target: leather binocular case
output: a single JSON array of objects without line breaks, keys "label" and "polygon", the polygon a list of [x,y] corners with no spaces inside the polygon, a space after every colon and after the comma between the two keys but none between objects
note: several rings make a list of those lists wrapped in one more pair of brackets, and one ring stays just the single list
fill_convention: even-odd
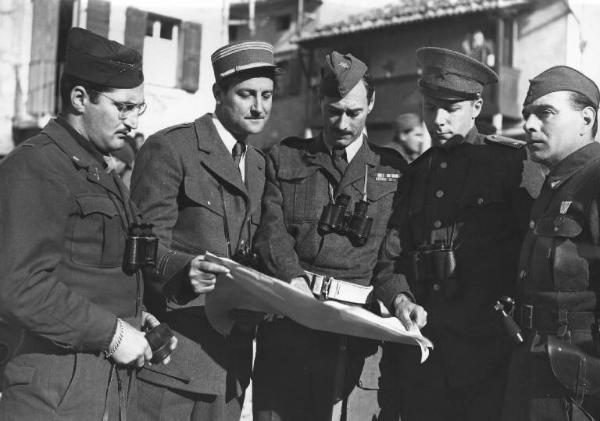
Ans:
[{"label": "leather binocular case", "polygon": [[367,216],[368,206],[368,202],[364,200],[356,202],[353,214],[348,214],[347,209],[351,199],[349,195],[341,194],[336,197],[335,203],[330,203],[324,207],[318,224],[318,232],[322,235],[334,232],[339,234],[348,236],[354,245],[359,246],[364,246],[368,240],[373,222],[373,219]]},{"label": "leather binocular case", "polygon": [[128,273],[133,273],[143,267],[154,267],[156,264],[156,260],[158,245],[158,239],[152,232],[153,224],[136,224],[130,226],[125,248],[123,268]]},{"label": "leather binocular case", "polygon": [[458,282],[456,278],[456,269],[457,265],[455,251],[450,245],[442,242],[438,242],[420,247],[418,250],[409,253],[410,265],[409,279],[413,279],[411,283],[415,284],[415,290],[424,292],[432,288],[435,290],[441,289],[445,297],[449,299],[456,297],[459,293]]}]

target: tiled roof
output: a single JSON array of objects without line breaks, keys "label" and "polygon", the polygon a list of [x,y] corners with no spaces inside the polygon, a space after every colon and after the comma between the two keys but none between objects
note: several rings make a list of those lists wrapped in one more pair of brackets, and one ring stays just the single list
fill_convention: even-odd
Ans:
[{"label": "tiled roof", "polygon": [[446,17],[479,12],[505,8],[517,5],[527,4],[531,0],[397,0],[395,2],[386,6],[348,17],[342,21],[313,28],[302,34],[296,41],[301,42],[369,30]]}]

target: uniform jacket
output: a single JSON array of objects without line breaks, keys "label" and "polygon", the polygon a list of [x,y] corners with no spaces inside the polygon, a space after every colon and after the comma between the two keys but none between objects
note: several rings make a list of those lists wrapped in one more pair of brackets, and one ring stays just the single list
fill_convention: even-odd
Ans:
[{"label": "uniform jacket", "polygon": [[[267,158],[267,181],[263,203],[263,217],[255,241],[255,248],[269,271],[280,279],[288,281],[297,276],[303,275],[305,270],[364,285],[370,285],[379,247],[384,234],[388,218],[392,211],[393,201],[405,162],[398,154],[372,145],[365,141],[354,158],[350,162],[342,178],[332,163],[331,155],[320,137],[311,139],[289,138],[272,148]],[[362,199],[365,168],[367,169],[367,199],[369,203],[368,214],[374,221],[367,243],[360,247],[353,245],[347,236],[334,233],[323,235],[317,231],[318,222],[324,207],[340,193],[348,194],[351,198],[348,212],[352,211],[355,203]]]},{"label": "uniform jacket", "polygon": [[[551,170],[532,209],[530,225],[521,252],[518,283],[519,297],[521,304],[533,307],[531,322],[528,326],[529,316],[516,314],[526,334],[526,343],[515,349],[510,375],[511,386],[508,390],[508,395],[505,419],[530,419],[533,415],[524,412],[538,396],[558,396],[565,396],[566,390],[560,386],[551,391],[551,385],[555,384],[549,364],[534,353],[545,352],[546,335],[556,335],[578,346],[585,352],[598,357],[593,344],[592,329],[594,313],[598,308],[598,294],[600,290],[600,221],[599,211],[600,197],[600,144],[592,143],[572,153]],[[543,371],[535,371],[532,367],[541,365],[535,361],[542,361],[545,365]],[[597,409],[598,397],[585,397],[584,404],[593,398]],[[542,375],[548,376],[549,381],[540,381]],[[573,372],[577,374],[577,367],[573,367]],[[555,419],[567,419],[563,415]]]},{"label": "uniform jacket", "polygon": [[[245,385],[249,378],[251,351],[245,346],[242,355],[234,353],[230,338],[225,338],[212,329],[204,314],[204,295],[195,296],[191,292],[187,275],[189,262],[192,257],[207,251],[220,256],[229,256],[251,239],[260,220],[260,202],[264,186],[264,155],[252,146],[247,147],[245,165],[246,171],[244,183],[231,155],[218,135],[209,113],[191,123],[167,128],[148,138],[137,158],[132,179],[132,197],[148,221],[154,224],[156,233],[162,243],[175,251],[161,254],[158,269],[161,276],[147,277],[146,284],[150,294],[148,306],[158,312],[166,310],[165,320],[179,333],[180,341],[171,365],[153,368],[166,371],[167,375],[150,379],[154,382],[198,393],[225,394],[225,382],[228,372]],[[242,367],[233,368],[243,361]],[[143,379],[149,373],[141,373]]]},{"label": "uniform jacket", "polygon": [[[433,147],[412,163],[400,186],[399,205],[390,221],[390,228],[382,247],[379,265],[376,272],[376,281],[391,284],[408,280],[416,299],[428,311],[428,323],[423,333],[432,339],[436,347],[433,352],[441,353],[449,384],[455,386],[470,384],[487,375],[506,359],[508,354],[508,339],[493,308],[494,303],[503,294],[513,295],[517,269],[518,251],[526,229],[527,217],[534,196],[543,176],[539,168],[527,160],[525,150],[497,144],[486,144],[483,137],[473,128],[465,138],[451,146]],[[445,284],[417,282],[412,275],[411,253],[423,244],[433,244],[436,240],[454,244],[457,265],[456,272],[457,294],[444,297]]]},{"label": "uniform jacket", "polygon": [[[31,343],[37,344],[28,351],[18,348],[6,367],[5,386],[6,397],[11,395],[12,382],[23,391],[24,383],[33,389],[53,357],[45,354],[99,354],[108,348],[115,330],[117,316],[139,327],[134,321],[140,312],[142,291],[136,275],[127,275],[122,269],[127,228],[136,212],[131,206],[126,189],[114,173],[107,174],[101,164],[59,123],[52,121],[39,134],[20,145],[0,165],[0,268],[0,317],[24,332],[22,346]],[[65,393],[60,382],[44,383],[40,392],[51,400]],[[98,370],[97,381],[108,376],[112,364],[102,357],[94,367],[84,366],[76,370]],[[73,375],[73,365],[54,368],[53,378],[69,380]],[[84,383],[80,392],[83,396],[88,385]],[[103,402],[106,391],[97,400]],[[68,405],[67,398],[60,405]]]}]

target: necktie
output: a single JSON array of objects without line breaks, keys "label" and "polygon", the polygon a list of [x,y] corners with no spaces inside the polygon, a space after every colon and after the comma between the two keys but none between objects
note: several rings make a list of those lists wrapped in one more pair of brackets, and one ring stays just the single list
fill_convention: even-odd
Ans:
[{"label": "necktie", "polygon": [[245,152],[246,146],[244,143],[238,141],[234,146],[232,151],[232,155],[235,163],[239,170],[240,161],[243,154]]},{"label": "necktie", "polygon": [[343,175],[348,165],[346,152],[345,148],[334,148],[332,151],[333,164],[340,173],[342,175]]}]

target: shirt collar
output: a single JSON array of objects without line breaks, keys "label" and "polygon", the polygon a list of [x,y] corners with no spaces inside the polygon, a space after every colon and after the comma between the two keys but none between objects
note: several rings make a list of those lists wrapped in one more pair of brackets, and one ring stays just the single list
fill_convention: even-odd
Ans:
[{"label": "shirt collar", "polygon": [[212,114],[212,121],[216,128],[217,132],[219,136],[230,153],[232,153],[234,145],[238,142],[232,134],[227,130],[216,116]]},{"label": "shirt collar", "polygon": [[441,146],[443,149],[450,150],[460,145],[469,144],[474,144],[478,143],[478,130],[474,125],[467,133],[464,137],[460,135],[456,135],[454,136]]},{"label": "shirt collar", "polygon": [[[359,137],[345,148],[346,154],[347,162],[350,163],[352,159],[356,156],[367,136],[364,130]],[[323,138],[323,143],[331,155],[332,149]]]},{"label": "shirt collar", "polygon": [[582,147],[569,155],[561,161],[553,168],[551,170],[547,177],[548,184],[553,189],[555,189],[562,185],[564,181],[570,177],[592,159],[600,156],[600,144],[593,142]]}]

